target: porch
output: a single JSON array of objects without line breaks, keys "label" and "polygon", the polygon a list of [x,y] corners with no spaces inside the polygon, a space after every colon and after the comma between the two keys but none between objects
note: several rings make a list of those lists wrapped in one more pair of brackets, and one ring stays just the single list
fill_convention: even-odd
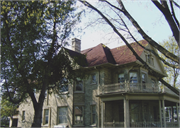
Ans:
[{"label": "porch", "polygon": [[[101,104],[101,108],[102,116],[101,114],[102,122],[101,127],[125,127],[123,128],[132,127],[177,127],[179,126],[178,121],[179,120],[178,113],[174,110],[178,110],[177,105],[176,103],[167,101],[163,102],[164,101],[152,100],[147,101],[143,100],[119,100],[115,101],[106,101]],[[172,108],[170,112],[168,108]],[[168,121],[167,118],[171,118]]]}]

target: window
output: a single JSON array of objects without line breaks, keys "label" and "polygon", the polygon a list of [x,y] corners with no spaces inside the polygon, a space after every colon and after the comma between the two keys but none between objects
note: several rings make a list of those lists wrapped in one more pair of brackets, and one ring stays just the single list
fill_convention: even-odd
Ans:
[{"label": "window", "polygon": [[75,106],[74,113],[74,119],[75,117],[74,121],[75,126],[76,125],[83,124],[83,106]]},{"label": "window", "polygon": [[47,89],[45,92],[45,98],[47,98]]},{"label": "window", "polygon": [[45,109],[44,112],[44,124],[48,124],[49,114],[49,109]]},{"label": "window", "polygon": [[68,121],[67,115],[68,117],[67,111],[67,107],[58,107],[58,124],[65,123],[69,122]]},{"label": "window", "polygon": [[83,83],[81,79],[80,81],[76,83],[75,90],[76,91],[83,91]]},{"label": "window", "polygon": [[130,72],[130,83],[138,83],[137,74],[137,72]]},{"label": "window", "polygon": [[96,84],[96,74],[92,74],[91,78],[91,82],[92,84]]},{"label": "window", "polygon": [[147,78],[145,73],[142,73],[142,85],[143,89],[146,89],[146,84]]},{"label": "window", "polygon": [[155,79],[151,79],[152,87],[156,87],[156,83]]},{"label": "window", "polygon": [[152,55],[148,54],[147,56],[146,54],[146,62],[154,66],[154,60]]},{"label": "window", "polygon": [[67,92],[68,90],[68,80],[65,78],[63,78],[60,84],[60,92]]},{"label": "window", "polygon": [[26,120],[25,119],[25,111],[22,111],[22,121]]},{"label": "window", "polygon": [[91,124],[95,124],[96,122],[95,123],[96,118],[96,114],[95,105],[91,105]]},{"label": "window", "polygon": [[124,74],[122,72],[120,75],[119,73],[118,79],[118,83],[124,83],[125,79],[124,78]]}]

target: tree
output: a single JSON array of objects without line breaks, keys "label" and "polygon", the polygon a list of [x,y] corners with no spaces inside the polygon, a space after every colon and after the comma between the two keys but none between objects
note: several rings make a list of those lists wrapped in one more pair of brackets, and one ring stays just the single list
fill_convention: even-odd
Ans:
[{"label": "tree", "polygon": [[1,122],[2,120],[1,124],[3,127],[3,125],[7,127],[9,127],[9,122],[5,122],[10,120],[7,118],[11,118],[11,120],[13,120],[13,116],[19,113],[17,113],[18,104],[14,104],[4,98],[2,98],[1,103],[1,111],[0,109],[1,117]]},{"label": "tree", "polygon": [[[122,31],[126,32],[129,36],[129,38],[131,38],[142,47],[140,44],[133,35],[129,28],[126,22],[130,22],[141,36],[144,39],[156,49],[165,56],[169,59],[176,63],[172,64],[171,64],[156,54],[155,53],[155,52],[148,49],[145,50],[151,51],[155,56],[156,56],[165,64],[171,67],[175,68],[179,68],[179,57],[171,52],[164,48],[158,43],[146,34],[138,23],[131,15],[126,9],[123,3],[124,2],[120,0],[116,0],[116,5],[115,5],[110,2],[106,0],[98,0],[104,2],[106,5],[110,7],[112,11],[116,14],[115,18],[113,18],[107,14],[101,11],[97,8],[95,7],[85,0],[78,0],[84,5],[98,13],[102,18],[113,30],[123,41],[127,46],[133,53],[136,58],[147,68],[148,68],[150,72],[154,71],[148,66],[146,62],[141,59],[129,44],[126,38],[122,35]],[[160,2],[157,0],[152,0],[152,3],[161,11],[169,25],[177,43],[179,47],[180,42],[179,41],[179,34],[180,29],[179,22],[177,18],[174,10],[174,6],[180,7],[174,0],[169,0],[170,5],[168,7],[168,0],[160,0]],[[165,85],[179,95],[179,91],[174,88],[169,84],[166,82],[161,78],[159,80]],[[127,20],[124,20],[125,16]]]},{"label": "tree", "polygon": [[[1,77],[5,81],[2,86],[3,95],[6,99],[15,104],[18,104],[22,102],[28,97],[30,97],[32,101],[34,109],[34,119],[32,127],[41,127],[42,109],[46,91],[50,93],[60,88],[62,83],[71,81],[77,77],[81,77],[80,73],[76,73],[73,68],[74,63],[69,58],[63,48],[67,43],[67,41],[72,29],[79,20],[81,12],[75,14],[75,9],[73,6],[75,3],[75,1],[60,1],[2,1],[1,2],[1,28],[2,56],[1,60],[2,72]],[[35,95],[35,91],[39,91],[39,96],[37,101]],[[64,77],[65,78],[69,81],[65,81]]]},{"label": "tree", "polygon": [[[177,83],[178,85],[178,78],[180,70],[180,69],[174,67],[170,67],[164,64],[165,69],[168,75],[169,76],[165,78],[165,81],[168,83],[172,83],[173,87],[177,87],[176,88],[178,87]],[[164,48],[169,49],[167,50],[173,53],[178,56],[179,49],[177,44],[174,38],[173,37],[169,37],[169,40],[165,40],[161,43],[160,43]],[[163,57],[162,58],[166,59],[168,62],[174,65],[176,63],[172,61],[167,59],[167,58],[162,55],[159,55]]]}]

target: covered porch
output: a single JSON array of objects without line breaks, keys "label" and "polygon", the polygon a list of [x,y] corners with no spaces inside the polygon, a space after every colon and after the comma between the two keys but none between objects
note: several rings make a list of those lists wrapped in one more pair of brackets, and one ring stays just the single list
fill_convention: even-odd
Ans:
[{"label": "covered porch", "polygon": [[179,113],[178,102],[166,100],[162,97],[160,99],[159,95],[157,98],[159,98],[156,100],[152,98],[154,97],[150,97],[146,99],[146,96],[141,98],[139,98],[136,96],[125,96],[121,96],[112,98],[106,97],[107,98],[102,98],[101,109],[101,127],[125,127],[123,128],[132,127],[179,127]]}]

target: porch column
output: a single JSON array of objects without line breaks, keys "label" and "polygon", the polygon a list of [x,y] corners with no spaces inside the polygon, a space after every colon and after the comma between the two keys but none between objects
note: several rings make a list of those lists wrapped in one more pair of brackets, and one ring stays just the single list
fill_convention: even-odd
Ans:
[{"label": "porch column", "polygon": [[130,127],[129,122],[129,100],[127,100],[124,96],[124,128],[126,128]]},{"label": "porch column", "polygon": [[177,118],[178,128],[180,126],[179,113],[178,103],[176,103],[176,108],[177,114]]},{"label": "porch column", "polygon": [[160,127],[162,127],[162,109],[161,104],[161,100],[159,100],[159,108],[160,120]]},{"label": "porch column", "polygon": [[172,105],[171,108],[171,120],[172,118],[171,122],[174,122],[174,110]]},{"label": "porch column", "polygon": [[164,126],[166,128],[166,123],[165,110],[165,102],[163,98],[162,102],[163,112],[163,116],[164,122],[163,120]]},{"label": "porch column", "polygon": [[105,113],[105,103],[103,102],[101,102],[101,128],[105,127],[104,126],[104,121],[105,117],[104,119]]}]

